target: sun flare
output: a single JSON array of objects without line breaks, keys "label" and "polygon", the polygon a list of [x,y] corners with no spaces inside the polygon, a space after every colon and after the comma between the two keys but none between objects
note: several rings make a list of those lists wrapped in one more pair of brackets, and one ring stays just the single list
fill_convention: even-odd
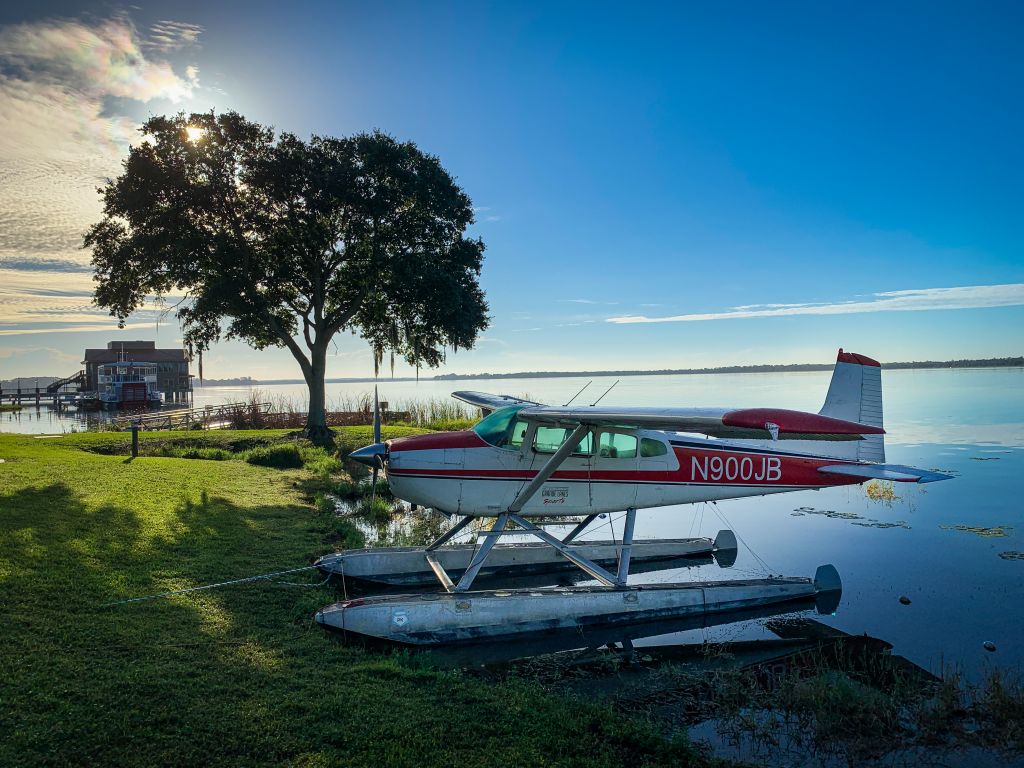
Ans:
[{"label": "sun flare", "polygon": [[199,126],[186,126],[185,129],[187,140],[194,143],[200,140],[206,134],[206,129]]}]

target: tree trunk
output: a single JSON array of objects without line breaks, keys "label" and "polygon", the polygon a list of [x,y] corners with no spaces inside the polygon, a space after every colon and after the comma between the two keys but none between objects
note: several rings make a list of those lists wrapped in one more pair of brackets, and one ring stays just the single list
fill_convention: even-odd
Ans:
[{"label": "tree trunk", "polygon": [[327,425],[326,416],[326,391],[325,384],[326,362],[326,344],[322,347],[318,346],[311,349],[310,364],[310,374],[306,377],[309,390],[309,407],[306,426],[304,430],[305,436],[317,445],[333,445],[333,434]]}]

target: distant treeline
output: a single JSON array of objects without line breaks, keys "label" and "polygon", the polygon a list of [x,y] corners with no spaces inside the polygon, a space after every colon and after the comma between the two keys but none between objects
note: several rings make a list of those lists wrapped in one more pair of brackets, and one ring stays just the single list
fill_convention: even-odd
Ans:
[{"label": "distant treeline", "polygon": [[[535,378],[637,376],[748,373],[828,371],[834,367],[834,363],[822,364],[801,364],[726,366],[710,368],[697,368],[642,370],[566,371],[542,371],[509,373],[445,374],[434,376],[432,380],[514,379]],[[884,369],[935,369],[1024,367],[1024,357],[1013,357],[940,361],[921,361],[882,363]],[[228,379],[205,379],[200,386],[247,386],[304,383],[299,379],[258,380],[245,376]],[[44,388],[58,377],[40,376],[0,381],[2,390],[17,389],[19,381],[22,390],[34,388],[38,379],[38,387]],[[368,378],[328,378],[326,383],[374,383],[376,379]],[[392,381],[415,381],[412,377],[386,379]]]},{"label": "distant treeline", "polygon": [[[598,377],[627,376],[710,374],[826,371],[833,370],[834,363],[822,364],[798,364],[731,366],[703,368],[641,370],[571,371],[562,372],[550,371],[523,372],[502,374],[446,374],[435,376],[434,380],[536,378],[579,377],[593,376]],[[945,361],[924,361],[883,363],[882,367],[886,369],[988,368],[1013,367],[1024,367],[1024,357],[1008,357],[1006,358],[972,359]]]},{"label": "distant treeline", "polygon": [[37,377],[19,377],[9,380],[0,380],[0,389],[5,390],[33,390],[38,386],[41,390],[58,379],[58,377],[46,376],[41,376]]}]

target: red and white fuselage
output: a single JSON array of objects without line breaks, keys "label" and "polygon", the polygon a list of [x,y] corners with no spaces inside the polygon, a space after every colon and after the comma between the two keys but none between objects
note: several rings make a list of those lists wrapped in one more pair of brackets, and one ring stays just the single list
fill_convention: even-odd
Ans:
[{"label": "red and white fuselage", "polygon": [[[454,396],[491,412],[471,430],[406,437],[367,447],[352,457],[385,461],[392,493],[406,501],[464,516],[497,516],[511,508],[523,515],[585,515],[855,484],[874,478],[927,483],[947,476],[884,463],[880,367],[875,360],[840,350],[825,404],[819,413],[764,408],[728,409],[551,407],[513,398],[461,391]],[[523,493],[539,472],[547,478],[539,488]]]},{"label": "red and white fuselage", "polygon": [[[524,515],[579,515],[728,499],[865,482],[865,478],[820,473],[819,468],[836,465],[836,458],[795,454],[777,450],[755,449],[721,440],[679,435],[652,430],[620,430],[615,433],[664,446],[663,455],[616,457],[572,454],[521,510]],[[408,501],[462,515],[493,516],[503,512],[550,455],[537,452],[529,443],[513,449],[489,445],[473,431],[407,437],[389,441],[388,477],[393,494]]]}]

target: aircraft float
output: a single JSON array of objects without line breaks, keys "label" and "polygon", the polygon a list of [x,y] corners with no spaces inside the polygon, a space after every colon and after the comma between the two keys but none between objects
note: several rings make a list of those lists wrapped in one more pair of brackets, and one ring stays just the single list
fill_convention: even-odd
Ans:
[{"label": "aircraft float", "polygon": [[[771,408],[681,408],[548,405],[503,395],[461,391],[452,396],[480,409],[485,416],[471,430],[380,440],[379,408],[375,403],[374,442],[349,456],[386,474],[393,494],[404,501],[441,511],[457,522],[428,547],[350,550],[321,558],[316,564],[322,572],[378,584],[409,586],[437,581],[443,591],[399,595],[387,594],[342,601],[317,612],[316,620],[327,628],[411,644],[432,644],[585,626],[659,620],[671,617],[716,615],[826,596],[834,608],[842,587],[834,566],[820,566],[813,579],[788,577],[629,586],[630,563],[661,567],[673,560],[714,555],[722,566],[735,560],[736,538],[725,530],[714,539],[634,540],[636,510],[863,483],[872,479],[924,483],[950,478],[942,473],[885,463],[880,363],[870,358],[840,349],[823,407],[817,413]],[[568,566],[599,585],[548,588],[471,590],[476,578],[548,573]],[[580,542],[577,537],[599,517],[626,512],[620,541]],[[494,521],[471,545],[449,543],[482,517]],[[507,533],[531,534],[538,542],[500,544]],[[545,525],[577,523],[560,539],[545,530]]]}]

